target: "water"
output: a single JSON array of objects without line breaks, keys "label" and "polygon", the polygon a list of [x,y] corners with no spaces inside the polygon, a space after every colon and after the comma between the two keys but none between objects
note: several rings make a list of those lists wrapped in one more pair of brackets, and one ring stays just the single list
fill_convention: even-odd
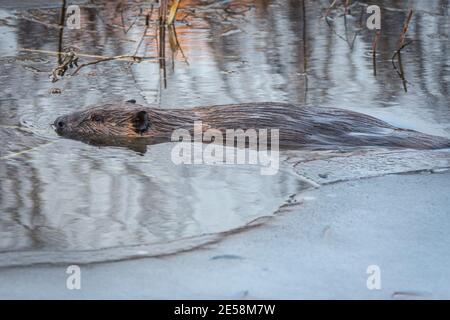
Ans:
[{"label": "water", "polygon": [[[82,30],[64,30],[61,45],[58,24],[61,1],[13,2],[4,0],[0,6],[0,201],[0,257],[4,266],[13,253],[39,256],[39,262],[55,261],[54,251],[62,261],[80,252],[91,258],[99,255],[99,249],[110,249],[118,259],[125,249],[146,245],[146,253],[152,254],[152,245],[165,245],[169,250],[174,242],[238,228],[259,217],[273,214],[290,196],[306,187],[295,174],[284,168],[276,176],[261,176],[256,166],[175,166],[170,160],[171,143],[149,146],[145,152],[122,148],[107,147],[101,148],[58,137],[49,126],[57,116],[94,104],[135,99],[142,104],[153,103],[162,107],[187,108],[191,106],[243,102],[274,101],[345,108],[373,115],[398,126],[450,137],[450,110],[448,100],[450,74],[449,1],[374,1],[382,7],[383,28],[377,55],[377,76],[373,72],[371,47],[374,34],[360,24],[361,11],[367,7],[364,2],[355,2],[347,19],[347,38],[354,41],[353,45],[346,40],[342,5],[329,12],[330,27],[322,17],[329,1],[184,1],[177,16],[176,37],[181,49],[171,50],[176,47],[174,31],[167,30],[165,73],[154,59],[132,64],[127,61],[112,61],[82,68],[77,76],[65,76],[53,84],[48,75],[57,64],[57,56],[48,52],[58,51],[60,47],[75,46],[83,54],[104,56],[133,55],[144,31],[144,16],[136,19],[141,3],[137,1],[124,5],[123,18],[116,10],[117,3],[106,1],[76,1],[81,6]],[[402,58],[407,89],[390,62],[409,7],[416,8],[407,36],[413,42],[403,50]],[[158,46],[155,30],[151,26],[138,51],[139,56],[158,57]],[[90,62],[93,58],[81,57],[79,63]]]}]

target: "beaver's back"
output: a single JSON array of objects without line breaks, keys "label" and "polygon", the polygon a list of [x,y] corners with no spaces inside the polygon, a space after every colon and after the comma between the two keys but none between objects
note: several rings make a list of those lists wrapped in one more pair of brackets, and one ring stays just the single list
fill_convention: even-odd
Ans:
[{"label": "beaver's back", "polygon": [[195,113],[210,127],[218,129],[279,129],[280,145],[304,146],[318,148],[326,148],[344,146],[374,146],[397,147],[420,149],[434,149],[450,147],[450,139],[434,136],[411,130],[401,129],[391,125],[386,122],[368,115],[343,109],[318,107],[299,106],[282,103],[249,103],[245,104],[225,105],[194,108]]}]

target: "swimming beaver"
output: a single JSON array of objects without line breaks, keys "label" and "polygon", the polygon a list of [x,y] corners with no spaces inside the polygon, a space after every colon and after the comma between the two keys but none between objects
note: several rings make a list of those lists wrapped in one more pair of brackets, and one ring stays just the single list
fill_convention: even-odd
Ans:
[{"label": "swimming beaver", "polygon": [[337,108],[305,107],[283,103],[253,103],[200,107],[189,109],[161,109],[139,105],[131,100],[121,104],[110,104],[94,107],[57,118],[53,124],[57,133],[63,136],[99,144],[104,138],[105,144],[116,145],[121,141],[128,143],[139,141],[148,144],[170,141],[172,132],[176,129],[186,129],[192,132],[194,121],[202,121],[203,130],[211,128],[217,129],[224,133],[226,129],[279,129],[280,147],[295,148],[330,149],[338,147],[366,147],[377,146],[419,149],[434,149],[450,147],[450,139],[430,135],[411,130],[397,128],[383,121],[367,115]]}]

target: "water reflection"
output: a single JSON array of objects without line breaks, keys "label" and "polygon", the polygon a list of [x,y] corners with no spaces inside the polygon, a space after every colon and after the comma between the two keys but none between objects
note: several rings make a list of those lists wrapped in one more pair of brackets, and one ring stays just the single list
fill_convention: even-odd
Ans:
[{"label": "water reflection", "polygon": [[[330,11],[334,33],[322,17],[330,1],[182,1],[177,16],[175,43],[170,30],[166,30],[166,75],[162,75],[159,62],[150,60],[139,63],[112,61],[83,68],[77,76],[66,76],[52,84],[48,74],[57,65],[58,55],[22,49],[56,52],[61,45],[59,24],[61,1],[15,2],[3,0],[0,9],[0,136],[2,142],[0,149],[0,250],[80,250],[166,241],[180,237],[218,231],[244,224],[257,216],[270,214],[292,193],[302,187],[293,176],[281,172],[275,177],[261,177],[255,167],[174,167],[169,160],[169,144],[151,146],[145,155],[121,148],[100,148],[58,138],[49,125],[58,116],[92,104],[135,99],[140,103],[156,103],[162,107],[183,108],[200,105],[264,101],[275,101],[346,108],[374,115],[398,126],[450,137],[450,114],[448,99],[450,78],[449,5],[448,0],[424,1],[371,1],[382,8],[382,30],[377,49],[377,73],[373,74],[372,47],[374,33],[361,26],[360,15],[368,3],[355,1],[344,24],[341,5]],[[138,47],[145,25],[145,17],[136,19],[143,1],[122,2],[122,14],[118,14],[116,1],[81,1],[82,30],[64,30],[62,38],[63,47],[71,45],[86,55],[116,56],[136,53],[140,56],[156,57],[160,49],[153,26]],[[402,59],[408,90],[406,94],[391,61],[406,16],[410,7],[416,9],[406,38],[413,42],[403,50]],[[352,44],[340,38],[347,31]],[[93,61],[85,56],[82,62]]]},{"label": "water reflection", "polygon": [[47,145],[2,164],[1,205],[2,215],[0,221],[2,236],[0,251],[41,249],[50,250],[89,250],[101,248],[142,244],[161,243],[181,238],[223,231],[242,226],[258,217],[273,213],[286,200],[288,195],[298,192],[303,186],[293,174],[281,173],[276,176],[259,176],[259,167],[249,166],[176,166],[170,160],[171,144],[149,146],[149,151],[144,157],[124,149],[102,148],[95,149],[69,140],[62,140],[57,143]]}]

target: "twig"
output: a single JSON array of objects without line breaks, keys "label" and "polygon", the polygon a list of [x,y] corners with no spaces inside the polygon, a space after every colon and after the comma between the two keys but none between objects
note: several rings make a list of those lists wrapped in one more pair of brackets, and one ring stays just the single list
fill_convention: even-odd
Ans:
[{"label": "twig", "polygon": [[404,44],[407,31],[408,31],[409,24],[413,15],[413,11],[414,10],[410,9],[408,14],[405,20],[402,32],[400,36],[400,38],[398,47],[398,51],[400,51]]},{"label": "twig", "polygon": [[108,57],[79,65],[77,69],[72,73],[72,76],[76,75],[79,71],[81,69],[84,67],[91,65],[96,64],[103,62],[115,60],[132,59],[133,62],[140,62],[144,59],[141,57],[134,56],[128,55],[118,55],[120,56]]},{"label": "twig", "polygon": [[[24,51],[42,53],[56,55],[60,54],[64,54],[65,52],[52,51],[35,49],[23,48],[21,48],[20,51]],[[82,57],[94,58],[99,59],[109,58],[111,57],[99,55],[93,55],[87,54],[77,53],[77,56]],[[158,58],[156,57],[146,57],[142,60],[158,60]],[[120,59],[116,59],[114,60],[127,61],[134,61],[134,59],[124,58]]]},{"label": "twig", "polygon": [[75,52],[73,47],[70,47],[67,52],[62,53],[58,55],[59,62],[57,67],[52,70],[51,74],[52,78],[52,82],[54,82],[58,81],[58,76],[60,77],[64,76],[65,72],[70,68],[74,66],[78,66],[78,59],[79,59],[76,53]]}]

